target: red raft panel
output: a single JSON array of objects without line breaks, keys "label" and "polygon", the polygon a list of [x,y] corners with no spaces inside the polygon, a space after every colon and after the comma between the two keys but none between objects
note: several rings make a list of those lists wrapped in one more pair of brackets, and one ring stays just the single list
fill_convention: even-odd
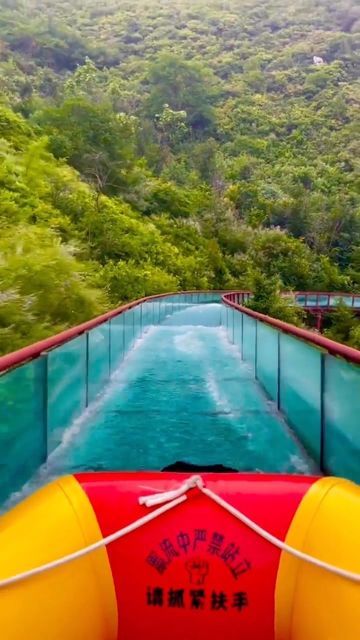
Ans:
[{"label": "red raft panel", "polygon": [[[259,640],[274,640],[274,592],[281,552],[195,489],[188,493],[187,501],[129,535],[107,547],[114,581],[118,606],[118,637],[124,640],[136,640],[148,637],[160,640],[178,640],[222,638],[226,629],[226,640],[238,640],[242,638],[255,638],[254,629]],[[206,486],[281,540],[285,539],[289,527],[300,502],[316,478],[260,475],[234,474],[201,474]],[[139,496],[175,490],[190,474],[157,473],[101,473],[76,475],[77,479],[85,491],[94,509],[104,537],[125,526],[144,515],[144,507],[139,505]]]}]

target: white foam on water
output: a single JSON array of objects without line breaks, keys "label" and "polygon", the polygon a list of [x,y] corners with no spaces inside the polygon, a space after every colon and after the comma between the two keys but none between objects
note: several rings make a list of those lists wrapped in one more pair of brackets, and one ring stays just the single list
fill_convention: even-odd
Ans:
[{"label": "white foam on water", "polygon": [[221,392],[216,380],[214,372],[210,369],[206,376],[206,386],[208,391],[216,406],[219,411],[224,412],[225,416],[232,418],[232,412],[231,405]]},{"label": "white foam on water", "polygon": [[290,457],[290,461],[296,470],[298,472],[302,474],[307,474],[311,472],[315,471],[315,466],[311,464],[310,460],[308,458],[304,459],[303,459],[299,456],[295,454],[291,454]]},{"label": "white foam on water", "polygon": [[181,325],[183,327],[190,326],[217,327],[221,325],[221,305],[217,303],[210,303],[205,305],[203,304],[189,305],[185,308],[177,311],[167,318],[165,325],[172,326],[177,325],[177,326]]},{"label": "white foam on water", "polygon": [[189,355],[202,356],[204,349],[204,345],[199,336],[197,331],[193,329],[188,329],[186,332],[179,334],[178,333],[174,335],[173,343],[175,347],[175,349],[182,353]]}]

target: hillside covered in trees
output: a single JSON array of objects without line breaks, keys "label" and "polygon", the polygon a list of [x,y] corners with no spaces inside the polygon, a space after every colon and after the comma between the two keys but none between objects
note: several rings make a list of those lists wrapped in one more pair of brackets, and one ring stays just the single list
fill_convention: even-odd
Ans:
[{"label": "hillside covered in trees", "polygon": [[[252,288],[265,311],[296,323],[302,318],[279,298],[279,290],[360,291],[359,122],[360,10],[355,0],[207,0],[134,0],[0,0],[0,353],[4,353],[86,319],[120,303],[146,294],[196,288]],[[340,309],[329,334],[360,348],[360,326],[346,309]]]}]

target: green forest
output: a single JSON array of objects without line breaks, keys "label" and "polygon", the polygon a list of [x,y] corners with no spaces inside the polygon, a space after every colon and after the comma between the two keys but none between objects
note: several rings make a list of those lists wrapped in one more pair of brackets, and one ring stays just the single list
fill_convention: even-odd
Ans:
[{"label": "green forest", "polygon": [[[280,297],[281,290],[360,291],[359,114],[360,9],[355,0],[157,0],[0,0],[0,354],[10,351],[92,317],[125,301],[160,292],[193,289],[251,289],[255,294],[252,306],[269,314],[301,325],[305,317]],[[360,349],[360,324],[349,309],[339,307],[325,333]]]}]

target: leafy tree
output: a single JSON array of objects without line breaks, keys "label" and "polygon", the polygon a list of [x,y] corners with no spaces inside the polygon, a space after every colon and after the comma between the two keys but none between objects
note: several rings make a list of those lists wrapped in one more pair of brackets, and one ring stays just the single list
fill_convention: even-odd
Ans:
[{"label": "leafy tree", "polygon": [[298,240],[291,237],[282,231],[275,229],[257,232],[254,237],[249,253],[257,267],[262,273],[269,277],[280,277],[284,287],[287,289],[295,289],[302,290],[307,289],[311,281],[313,264],[311,252],[305,244]]},{"label": "leafy tree", "polygon": [[67,80],[64,85],[64,94],[67,99],[77,99],[82,98],[87,101],[93,99],[98,102],[103,102],[104,98],[103,91],[104,87],[100,81],[99,74],[96,66],[92,60],[87,56],[83,65],[79,65],[72,75]]},{"label": "leafy tree", "polygon": [[135,161],[134,155],[135,147],[135,121],[130,117],[120,114],[114,114],[108,106],[90,103],[85,99],[74,98],[66,100],[60,107],[46,109],[37,116],[37,120],[49,135],[50,148],[55,157],[65,159],[83,175],[95,188],[98,192],[113,194],[123,190],[131,181],[131,170]]},{"label": "leafy tree", "polygon": [[303,323],[304,317],[303,311],[288,299],[282,296],[282,284],[279,278],[275,276],[269,277],[259,271],[255,271],[252,276],[251,283],[252,296],[246,304],[250,308],[258,312],[281,320],[299,326]]},{"label": "leafy tree", "polygon": [[358,348],[360,344],[359,340],[360,336],[359,327],[360,329],[360,324],[351,308],[347,307],[345,303],[341,301],[337,304],[337,308],[330,316],[330,328],[325,330],[325,335],[330,338],[336,341],[349,344]]},{"label": "leafy tree", "polygon": [[158,293],[173,291],[177,290],[179,284],[177,278],[168,274],[158,267],[146,263],[139,265],[131,260],[127,262],[121,261],[117,263],[110,262],[102,268],[98,276],[98,282],[106,291],[112,304],[116,305],[123,302]]},{"label": "leafy tree", "polygon": [[165,104],[173,110],[187,113],[189,124],[194,132],[201,132],[213,128],[215,121],[215,113],[212,105],[215,95],[214,85],[215,81],[210,71],[197,63],[191,63],[174,54],[162,54],[156,62],[149,67],[148,80],[150,91],[146,104],[146,110],[153,117],[162,112]]},{"label": "leafy tree", "polygon": [[192,162],[194,167],[198,172],[201,180],[211,185],[216,189],[223,186],[224,182],[223,174],[222,159],[220,155],[218,144],[215,139],[210,137],[206,141],[197,143],[192,152]]},{"label": "leafy tree", "polygon": [[107,305],[106,296],[92,288],[87,282],[90,276],[86,267],[81,265],[74,257],[74,251],[71,247],[61,244],[54,233],[45,228],[23,225],[3,231],[0,240],[0,279],[2,292],[0,302],[0,349],[7,350],[9,344],[14,348],[38,339],[52,332],[59,331],[68,326],[77,324],[101,312]]},{"label": "leafy tree", "polygon": [[156,128],[159,133],[160,143],[163,146],[168,146],[176,149],[177,144],[183,140],[187,132],[187,127],[186,123],[187,115],[186,111],[176,111],[170,108],[168,104],[165,104],[161,112],[155,116],[156,124]]},{"label": "leafy tree", "polygon": [[350,291],[354,286],[349,276],[341,272],[339,268],[336,264],[332,263],[328,256],[321,256],[315,256],[313,263],[312,276],[309,285],[309,290],[328,291]]},{"label": "leafy tree", "polygon": [[360,349],[360,325],[359,321],[356,321],[350,332],[350,338],[348,344],[352,347],[358,349]]},{"label": "leafy tree", "polygon": [[32,134],[30,127],[26,123],[23,118],[14,113],[11,109],[0,103],[0,138],[11,142],[15,148],[22,148],[26,141]]}]

